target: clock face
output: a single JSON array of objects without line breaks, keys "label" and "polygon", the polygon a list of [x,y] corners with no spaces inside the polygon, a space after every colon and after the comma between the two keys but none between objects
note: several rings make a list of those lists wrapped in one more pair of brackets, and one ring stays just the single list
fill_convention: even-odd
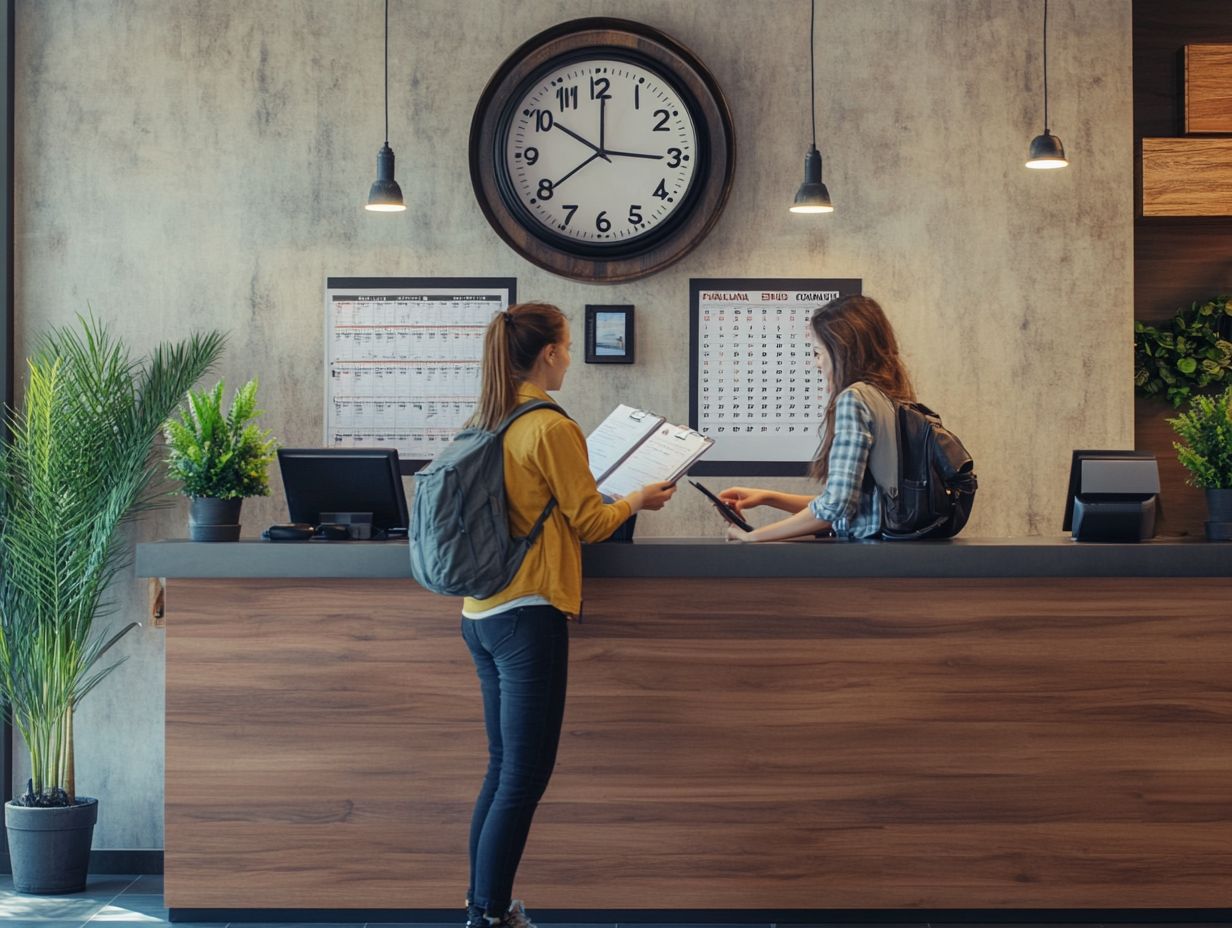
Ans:
[{"label": "clock face", "polygon": [[625,247],[663,229],[687,201],[700,167],[697,132],[687,104],[666,79],[641,65],[607,57],[583,59],[559,66],[536,78],[514,103],[503,140],[504,169],[516,200],[533,221],[554,237],[595,247]]},{"label": "clock face", "polygon": [[688,48],[653,27],[622,19],[594,17],[560,23],[525,41],[498,68],[479,97],[472,120],[469,145],[470,179],[483,215],[503,241],[530,262],[565,277],[590,282],[635,280],[658,271],[687,255],[713,228],[726,202],[734,177],[735,143],[730,112],[713,76]]}]

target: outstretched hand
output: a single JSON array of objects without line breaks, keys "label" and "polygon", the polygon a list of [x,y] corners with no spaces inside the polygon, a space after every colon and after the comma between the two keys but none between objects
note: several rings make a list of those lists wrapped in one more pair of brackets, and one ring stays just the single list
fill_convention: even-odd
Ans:
[{"label": "outstretched hand", "polygon": [[771,491],[736,486],[725,489],[719,493],[720,500],[731,507],[740,514],[747,510],[769,504],[772,495]]},{"label": "outstretched hand", "polygon": [[641,489],[642,497],[642,509],[653,511],[661,510],[674,494],[677,488],[675,483],[664,483],[647,484]]}]

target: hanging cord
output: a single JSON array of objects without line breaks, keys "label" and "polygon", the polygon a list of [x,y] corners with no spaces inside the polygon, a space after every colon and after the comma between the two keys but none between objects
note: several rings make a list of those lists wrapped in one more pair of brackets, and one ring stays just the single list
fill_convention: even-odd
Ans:
[{"label": "hanging cord", "polygon": [[812,127],[812,147],[816,149],[816,123],[815,100],[815,56],[814,37],[816,0],[811,0],[810,33],[810,80]]},{"label": "hanging cord", "polygon": [[[386,148],[389,148],[389,0],[386,0]],[[1047,0],[1045,0],[1045,12],[1048,9]],[[1046,64],[1045,66],[1045,74],[1047,74]],[[1047,82],[1047,78],[1045,78],[1045,85]]]},{"label": "hanging cord", "polygon": [[1048,95],[1048,61],[1047,49],[1048,33],[1047,29],[1048,13],[1048,0],[1044,0],[1043,39],[1043,65],[1044,87],[1044,124],[1045,134],[1048,134],[1049,130]]}]

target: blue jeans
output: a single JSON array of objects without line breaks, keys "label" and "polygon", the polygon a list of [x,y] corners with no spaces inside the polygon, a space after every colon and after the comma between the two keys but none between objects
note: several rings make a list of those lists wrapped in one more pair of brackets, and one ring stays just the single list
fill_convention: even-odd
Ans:
[{"label": "blue jeans", "polygon": [[527,839],[533,815],[554,769],[565,703],[568,653],[568,623],[563,613],[551,606],[528,606],[480,620],[462,619],[462,636],[472,654],[480,682],[489,755],[487,771],[474,808],[469,839],[470,877],[467,899],[491,916],[502,916],[510,906],[513,882]]}]

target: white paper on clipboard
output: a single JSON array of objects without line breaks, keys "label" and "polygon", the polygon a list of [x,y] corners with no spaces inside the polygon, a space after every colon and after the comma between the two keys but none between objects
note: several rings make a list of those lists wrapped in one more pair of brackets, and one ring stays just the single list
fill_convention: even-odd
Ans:
[{"label": "white paper on clipboard", "polygon": [[596,429],[587,436],[589,467],[597,483],[601,483],[646,437],[665,421],[663,417],[623,404],[616,407]]},{"label": "white paper on clipboard", "polygon": [[677,481],[714,443],[713,439],[687,428],[663,423],[623,460],[599,485],[600,493],[614,497],[624,496],[649,483]]}]

